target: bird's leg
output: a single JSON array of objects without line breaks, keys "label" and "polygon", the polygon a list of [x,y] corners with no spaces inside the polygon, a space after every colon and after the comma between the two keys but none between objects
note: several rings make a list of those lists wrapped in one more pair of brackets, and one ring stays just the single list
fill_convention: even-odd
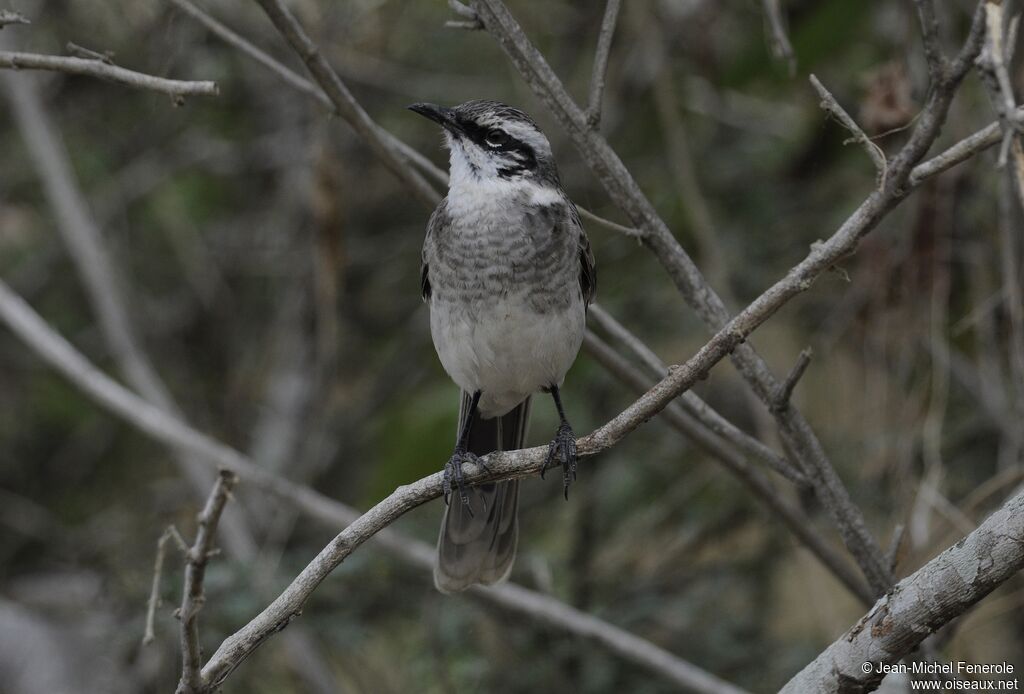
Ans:
[{"label": "bird's leg", "polygon": [[469,435],[481,395],[481,391],[476,391],[472,397],[470,406],[464,421],[452,455],[444,467],[443,476],[443,491],[445,503],[448,504],[452,489],[453,478],[461,501],[471,516],[473,515],[468,495],[465,490],[462,466],[465,462],[479,463],[477,456],[473,453],[467,451]]},{"label": "bird's leg", "polygon": [[555,436],[549,445],[547,456],[541,470],[542,479],[546,470],[558,456],[561,460],[563,475],[564,496],[567,500],[569,485],[576,479],[577,461],[577,448],[575,435],[566,417],[560,397],[558,386],[552,385],[549,389],[555,403],[560,419],[560,424]]}]

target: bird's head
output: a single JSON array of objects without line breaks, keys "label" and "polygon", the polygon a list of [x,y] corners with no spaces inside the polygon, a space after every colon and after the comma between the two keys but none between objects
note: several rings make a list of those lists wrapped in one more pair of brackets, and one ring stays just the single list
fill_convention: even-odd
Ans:
[{"label": "bird's head", "polygon": [[425,103],[412,104],[409,109],[440,124],[444,131],[446,143],[451,152],[450,163],[452,185],[473,182],[527,181],[541,185],[558,185],[558,178],[549,142],[536,123],[525,112],[496,101],[476,100],[451,108]]}]

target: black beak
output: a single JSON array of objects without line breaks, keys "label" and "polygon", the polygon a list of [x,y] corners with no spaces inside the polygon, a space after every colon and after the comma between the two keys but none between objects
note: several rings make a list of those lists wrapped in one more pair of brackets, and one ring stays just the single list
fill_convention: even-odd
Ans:
[{"label": "black beak", "polygon": [[454,133],[461,133],[463,130],[455,118],[455,113],[453,109],[428,103],[415,103],[406,108],[437,123],[446,129]]}]

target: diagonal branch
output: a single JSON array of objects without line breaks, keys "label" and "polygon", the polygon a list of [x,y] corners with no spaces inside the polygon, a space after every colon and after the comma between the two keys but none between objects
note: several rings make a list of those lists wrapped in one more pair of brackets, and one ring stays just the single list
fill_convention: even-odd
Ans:
[{"label": "diagonal branch", "polygon": [[942,80],[946,69],[946,60],[943,55],[939,39],[939,27],[933,0],[915,0],[919,21],[921,26],[923,47],[931,81],[937,82]]},{"label": "diagonal branch", "polygon": [[[738,428],[717,412],[692,391],[688,391],[680,397],[680,404],[683,409],[706,428],[752,458],[760,461],[798,486],[806,486],[808,481],[805,475],[788,461],[767,446]],[[597,325],[622,344],[640,360],[651,375],[658,379],[666,377],[667,369],[657,355],[599,304],[591,304],[588,314]]]},{"label": "diagonal branch", "polygon": [[[488,32],[492,34],[533,91],[547,104],[615,203],[624,211],[641,233],[643,241],[663,265],[684,298],[712,331],[728,330],[737,319],[729,320],[729,311],[688,256],[607,141],[587,125],[586,118],[538,50],[532,44],[501,0],[473,0],[472,6]],[[938,135],[953,95],[980,48],[981,15],[979,6],[967,41],[941,83],[933,85],[927,105],[911,137],[894,161],[885,188],[872,194],[829,241],[813,248],[810,255],[789,274],[798,281],[777,284],[747,309],[759,312],[780,297],[783,303],[794,294],[806,290],[817,275],[822,261],[830,265],[851,251],[908,192],[907,177]],[[808,422],[795,407],[774,414],[781,435],[813,482],[816,495],[832,517],[847,546],[860,565],[876,594],[883,594],[894,581],[877,541],[868,531],[862,515],[849,496]],[[768,406],[779,384],[766,364],[750,346],[735,344],[733,362],[761,400]],[[720,331],[709,345],[719,339]]]},{"label": "diagonal branch", "polygon": [[815,75],[811,73],[809,80],[821,99],[821,107],[834,116],[854,136],[846,142],[854,141],[860,144],[864,147],[876,168],[878,187],[883,189],[886,181],[887,165],[885,155],[881,147],[871,140],[847,112],[843,109],[835,98],[824,86]]},{"label": "diagonal branch", "polygon": [[588,102],[587,119],[591,128],[598,128],[601,119],[602,101],[605,87],[608,59],[620,9],[621,0],[607,0],[594,58],[592,72]]},{"label": "diagonal branch", "polygon": [[369,145],[374,152],[391,171],[410,188],[416,197],[426,204],[433,206],[440,200],[440,195],[417,171],[408,165],[407,157],[389,139],[382,135],[381,130],[356,100],[338,75],[295,18],[279,0],[257,0],[275,26],[306,66],[310,73],[338,112]]},{"label": "diagonal branch", "polygon": [[[736,447],[723,444],[723,439],[709,432],[709,428],[702,427],[676,403],[672,403],[660,414],[671,426],[712,455],[743,484],[748,488],[755,499],[776,515],[797,539],[857,597],[867,606],[874,600],[873,594],[854,568],[814,529],[811,519],[800,509],[785,498],[760,471],[750,465]],[[587,331],[583,345],[589,355],[606,367],[617,378],[638,393],[644,393],[650,386],[650,381],[641,374],[592,332]],[[687,392],[681,402],[686,403]]]},{"label": "diagonal branch", "polygon": [[[284,83],[314,99],[334,114],[339,116],[355,128],[354,117],[356,112],[347,112],[337,109],[324,91],[314,83],[298,74],[205,12],[189,0],[170,0],[173,4],[206,27],[216,36],[266,68],[281,79]],[[430,178],[443,186],[447,186],[448,175],[415,149],[374,122],[373,126],[384,140],[398,150]],[[599,216],[579,206],[579,213],[587,219],[619,233],[635,238],[639,235],[638,231]],[[440,198],[439,193],[436,198],[422,200],[429,207],[433,207]]]},{"label": "diagonal branch", "polygon": [[[786,694],[857,692],[873,691],[884,677],[881,665],[890,665],[912,652],[925,638],[963,613],[1024,567],[1024,492],[1019,492],[971,533],[899,583],[850,629],[792,679],[781,691]],[[870,672],[864,673],[866,663],[872,664]]]},{"label": "diagonal branch", "polygon": [[[176,451],[184,451],[207,465],[230,469],[251,485],[273,494],[331,528],[354,523],[360,516],[358,512],[309,488],[268,472],[237,451],[197,431],[172,413],[155,406],[129,391],[98,369],[57,333],[4,283],[0,280],[0,320],[35,353],[100,406],[147,435]],[[474,595],[602,643],[614,652],[682,686],[698,692],[737,691],[704,686],[711,677],[691,664],[622,629],[569,607],[556,599],[508,584],[496,587],[471,589]],[[404,538],[387,528],[376,535],[379,544],[400,559],[428,572],[433,571],[434,549],[421,542]],[[251,650],[231,661],[219,660],[220,679],[227,676]],[[690,677],[693,672],[701,673],[701,677]]]},{"label": "diagonal branch", "polygon": [[179,100],[187,96],[214,96],[219,93],[216,83],[212,81],[180,81],[148,75],[123,68],[98,59],[57,56],[22,52],[0,51],[0,68],[16,70],[42,70],[94,77],[135,88],[163,93]]}]

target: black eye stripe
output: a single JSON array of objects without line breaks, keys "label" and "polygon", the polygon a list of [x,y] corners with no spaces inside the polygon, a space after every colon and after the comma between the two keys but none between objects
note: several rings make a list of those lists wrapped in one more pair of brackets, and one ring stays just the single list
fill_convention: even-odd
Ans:
[{"label": "black eye stripe", "polygon": [[532,147],[504,131],[500,131],[507,135],[507,140],[495,147],[487,143],[488,135],[501,128],[483,126],[467,118],[459,118],[459,124],[468,139],[487,151],[506,153],[516,160],[516,164],[505,168],[506,175],[513,175],[525,170],[534,170],[537,166],[537,157]]}]

